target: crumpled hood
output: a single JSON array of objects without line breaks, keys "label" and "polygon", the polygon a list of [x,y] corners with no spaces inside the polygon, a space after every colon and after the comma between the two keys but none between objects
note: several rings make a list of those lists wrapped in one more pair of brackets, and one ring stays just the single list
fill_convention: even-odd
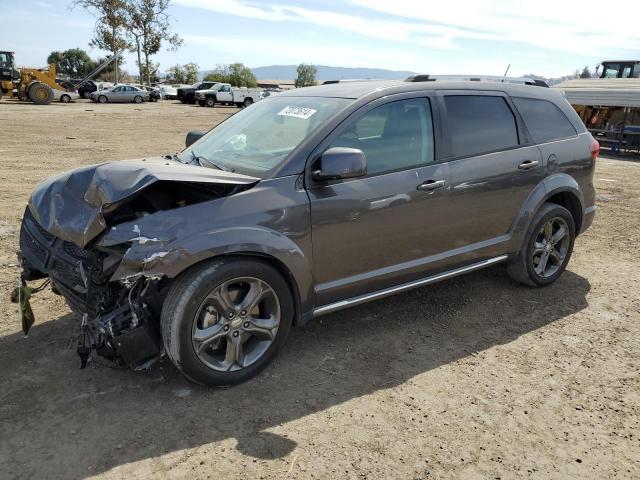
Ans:
[{"label": "crumpled hood", "polygon": [[259,182],[258,178],[195,165],[186,164],[160,157],[104,163],[81,168],[52,177],[39,184],[31,195],[29,207],[32,214],[42,227],[57,237],[84,247],[107,227],[104,215],[113,211],[129,199],[158,181],[173,181],[187,183],[231,185],[249,185]]}]

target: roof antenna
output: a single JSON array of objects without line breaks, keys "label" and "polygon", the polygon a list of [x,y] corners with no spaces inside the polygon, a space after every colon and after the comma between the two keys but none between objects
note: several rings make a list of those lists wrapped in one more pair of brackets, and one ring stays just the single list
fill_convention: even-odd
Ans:
[{"label": "roof antenna", "polygon": [[507,67],[507,68],[503,76],[506,77],[511,65],[509,63]]}]

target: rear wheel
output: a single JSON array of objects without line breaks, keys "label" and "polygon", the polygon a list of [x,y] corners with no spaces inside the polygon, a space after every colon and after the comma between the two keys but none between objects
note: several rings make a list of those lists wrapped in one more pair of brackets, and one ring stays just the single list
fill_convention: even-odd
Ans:
[{"label": "rear wheel", "polygon": [[254,376],[270,362],[286,339],[293,319],[293,300],[286,282],[277,270],[268,264],[260,261],[236,259],[226,259],[209,262],[195,267],[179,277],[170,290],[165,300],[161,317],[162,334],[166,352],[178,369],[195,382],[219,386],[237,384]]},{"label": "rear wheel", "polygon": [[253,99],[249,97],[248,97],[244,99],[244,106],[246,107],[250,106],[253,102]]},{"label": "rear wheel", "polygon": [[142,103],[143,99],[140,95],[134,97],[134,103],[138,103],[136,104]]},{"label": "rear wheel", "polygon": [[548,285],[556,281],[566,268],[571,256],[575,238],[575,225],[574,220],[570,212],[559,204],[545,203],[537,213],[531,223],[520,251],[517,256],[509,265],[508,272],[513,279],[528,286],[536,287]]},{"label": "rear wheel", "polygon": [[53,99],[53,92],[51,88],[47,85],[43,83],[39,82],[34,82],[28,87],[27,91],[27,95],[29,99],[34,103],[40,105],[46,105],[50,104]]}]

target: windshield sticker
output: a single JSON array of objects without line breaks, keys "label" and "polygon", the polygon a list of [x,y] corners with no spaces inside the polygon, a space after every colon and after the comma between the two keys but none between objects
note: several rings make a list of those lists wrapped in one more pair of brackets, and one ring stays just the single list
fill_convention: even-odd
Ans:
[{"label": "windshield sticker", "polygon": [[305,107],[301,107],[287,106],[276,115],[292,117],[303,119],[308,119],[317,112],[317,110]]}]

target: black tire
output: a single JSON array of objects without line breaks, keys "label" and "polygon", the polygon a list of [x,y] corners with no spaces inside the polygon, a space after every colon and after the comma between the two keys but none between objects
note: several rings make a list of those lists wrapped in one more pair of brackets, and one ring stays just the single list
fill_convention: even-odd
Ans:
[{"label": "black tire", "polygon": [[[194,266],[179,276],[170,288],[163,305],[161,317],[161,330],[166,354],[180,371],[194,382],[211,386],[226,386],[241,383],[253,377],[270,363],[287,338],[293,320],[294,312],[293,299],[287,283],[277,270],[263,261],[233,258],[227,258],[207,262]],[[202,304],[209,294],[224,282],[237,278],[249,276],[260,279],[270,285],[277,296],[280,306],[280,322],[275,336],[266,351],[249,366],[232,371],[223,372],[207,366],[196,354],[192,341],[192,331]]]},{"label": "black tire", "polygon": [[143,100],[142,96],[136,95],[134,98],[134,103],[139,104],[143,102]]},{"label": "black tire", "polygon": [[27,94],[28,98],[34,103],[38,105],[46,105],[50,104],[53,99],[53,92],[51,88],[47,85],[41,82],[34,82],[28,87]]},{"label": "black tire", "polygon": [[[510,276],[519,283],[532,287],[539,287],[549,285],[556,281],[564,271],[571,257],[575,238],[575,222],[570,212],[565,208],[559,205],[545,202],[535,215],[526,233],[520,250],[517,255],[510,263],[507,269]],[[561,261],[557,264],[553,273],[547,276],[542,276],[537,272],[534,258],[535,254],[536,243],[544,226],[556,218],[560,223],[564,222],[568,228],[568,240],[563,248],[565,252]]]},{"label": "black tire", "polygon": [[205,102],[207,107],[215,107],[216,99],[212,97],[208,97]]},{"label": "black tire", "polygon": [[100,103],[106,103],[108,102],[108,98],[106,96],[102,95],[100,95],[97,100]]},{"label": "black tire", "polygon": [[195,104],[196,100],[195,99],[195,95],[192,94],[187,96],[187,103],[190,104]]},{"label": "black tire", "polygon": [[244,99],[244,106],[247,107],[254,103],[252,98],[248,97]]},{"label": "black tire", "polygon": [[71,101],[71,97],[69,95],[65,94],[62,94],[60,98],[60,102],[65,103],[69,103]]}]

